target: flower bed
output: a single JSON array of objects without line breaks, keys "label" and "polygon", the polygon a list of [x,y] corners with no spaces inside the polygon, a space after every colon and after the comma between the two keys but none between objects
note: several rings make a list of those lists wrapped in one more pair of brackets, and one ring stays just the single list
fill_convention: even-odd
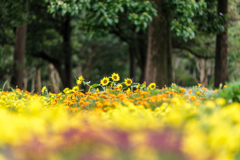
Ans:
[{"label": "flower bed", "polygon": [[[48,93],[46,86],[42,90],[42,95],[34,94],[17,89],[10,92],[0,91],[0,159],[62,159],[105,160],[140,159],[144,160],[165,159],[236,159],[239,157],[240,145],[240,103],[235,103],[227,104],[224,98],[216,98],[205,88],[201,88],[200,84],[187,91],[183,88],[173,84],[169,88],[155,89],[156,85],[152,83],[147,88],[145,84],[135,84],[127,78],[124,83],[119,83],[119,77],[116,73],[111,77],[104,77],[100,83],[91,85],[81,77],[76,81],[78,85],[70,89],[65,89],[63,93],[56,94]],[[79,86],[83,83],[90,86],[89,92],[84,93],[80,92]]]}]

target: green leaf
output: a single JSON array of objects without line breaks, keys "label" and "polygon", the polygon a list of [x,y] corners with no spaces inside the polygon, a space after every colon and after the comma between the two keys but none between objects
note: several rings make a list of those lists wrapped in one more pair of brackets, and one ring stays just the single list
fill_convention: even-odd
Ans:
[{"label": "green leaf", "polygon": [[90,86],[94,87],[93,88],[101,86],[98,84],[94,84]]},{"label": "green leaf", "polygon": [[113,24],[113,20],[109,18],[106,19],[109,24],[112,25]]}]

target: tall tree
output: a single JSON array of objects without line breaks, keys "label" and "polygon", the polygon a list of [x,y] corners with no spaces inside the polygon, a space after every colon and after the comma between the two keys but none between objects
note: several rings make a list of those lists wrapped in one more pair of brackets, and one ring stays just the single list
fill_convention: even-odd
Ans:
[{"label": "tall tree", "polygon": [[182,37],[186,41],[195,37],[195,25],[193,22],[193,18],[196,18],[197,12],[201,12],[206,6],[205,2],[201,0],[202,1],[177,0],[152,0],[157,6],[158,13],[157,15],[150,24],[148,30],[148,42],[147,57],[145,73],[145,79],[148,84],[152,82],[156,82],[157,86],[161,88],[165,85],[169,85],[172,81],[172,73],[171,40],[171,29],[174,35]]},{"label": "tall tree", "polygon": [[229,81],[228,70],[228,22],[226,16],[228,13],[228,0],[218,0],[218,4],[217,11],[220,16],[224,16],[224,24],[225,30],[221,33],[217,34],[216,41],[216,46],[215,65],[215,72],[214,87],[219,87],[219,85],[221,82],[223,86],[225,83],[225,82]]},{"label": "tall tree", "polygon": [[13,86],[17,86],[21,89],[23,89],[23,78],[24,72],[23,74],[24,68],[25,51],[26,45],[26,40],[27,28],[27,24],[26,22],[22,25],[17,27],[16,30],[15,48],[14,51],[14,57],[13,62],[14,60],[13,67],[13,75],[11,83]]},{"label": "tall tree", "polygon": [[158,12],[158,16],[154,18],[152,23],[150,23],[149,28],[148,40],[147,63],[145,73],[145,78],[147,83],[156,82],[157,86],[161,88],[165,85],[169,85],[172,81],[171,50],[171,32],[173,37],[175,36],[179,37],[186,42],[187,41],[194,38],[196,32],[202,31],[208,33],[215,33],[223,28],[221,22],[221,18],[214,12],[214,6],[215,0],[204,1],[204,0],[195,1],[185,0],[152,0],[157,6]]},{"label": "tall tree", "polygon": [[[65,1],[61,0],[49,0],[49,12],[54,15],[61,14],[64,16],[68,14],[72,16],[81,16],[82,23],[86,29],[90,31],[95,30],[95,31],[100,29],[109,30],[113,28],[117,28],[117,24],[119,23],[120,19],[119,17],[124,13],[124,18],[128,20],[131,25],[134,26],[132,29],[138,31],[147,27],[149,21],[151,21],[153,16],[156,15],[156,10],[153,4],[148,1],[136,0],[125,1],[119,0],[110,3],[106,1],[95,0],[91,1],[87,0],[86,1],[76,0]],[[136,51],[135,47],[136,47],[134,40],[129,40],[130,65],[130,77],[135,77],[136,69]],[[68,57],[71,58],[71,55]]]},{"label": "tall tree", "polygon": [[154,82],[160,87],[161,87],[169,84],[167,83],[171,81],[171,76],[168,77],[168,72],[169,68],[171,70],[167,64],[171,64],[170,51],[171,48],[170,43],[171,39],[170,30],[170,24],[167,12],[164,9],[164,0],[155,0],[155,4],[157,5],[157,9],[158,13],[157,17],[153,18],[153,21],[149,24],[148,31],[148,42],[147,57],[145,75],[145,79],[148,84],[152,82]]},{"label": "tall tree", "polygon": [[[0,27],[0,40],[1,46],[7,45],[11,45],[14,49],[14,55],[13,62],[14,60],[13,66],[11,70],[13,69],[13,75],[12,80],[11,82],[14,87],[17,86],[21,88],[22,90],[23,76],[24,61],[25,53],[26,38],[27,24],[26,22],[27,18],[27,0],[13,0],[11,1],[3,0],[1,1],[0,2],[0,22],[1,20]],[[5,72],[8,70],[5,66]],[[14,40],[15,38],[15,43],[14,44]],[[9,51],[7,54],[9,55]],[[15,35],[15,37],[14,36],[10,35]],[[12,32],[14,31],[15,33]]]},{"label": "tall tree", "polygon": [[[17,86],[21,89],[23,89],[23,83],[24,69],[24,65],[26,46],[27,26],[27,22],[25,22],[21,25],[16,27],[15,36],[14,56],[13,61],[13,74],[12,78],[11,83],[14,87]],[[27,13],[20,11],[19,14],[22,14],[27,17]],[[28,1],[25,1],[25,5],[27,8],[28,4]]]}]

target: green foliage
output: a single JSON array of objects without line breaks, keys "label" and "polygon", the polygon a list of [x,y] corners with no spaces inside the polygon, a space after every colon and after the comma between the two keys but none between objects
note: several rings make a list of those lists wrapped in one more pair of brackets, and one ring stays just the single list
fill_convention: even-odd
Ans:
[{"label": "green foliage", "polygon": [[240,35],[239,37],[240,31],[240,24],[239,22],[234,26],[230,27],[228,31],[229,37],[228,42],[229,40],[229,47],[228,62],[229,76],[231,80],[238,80],[240,77],[240,72],[239,74],[240,66],[240,61],[239,56],[240,58],[240,51],[239,53],[240,47]]},{"label": "green foliage", "polygon": [[224,26],[222,25],[224,21],[225,18],[227,18],[227,15],[218,15],[216,11],[216,2],[218,1],[212,0],[207,1],[201,0],[197,1],[189,0],[166,0],[165,2],[167,7],[166,8],[170,16],[171,20],[171,29],[174,33],[174,35],[178,36],[183,38],[184,42],[195,37],[195,33],[199,31],[201,31],[209,34],[210,33],[219,33],[224,31]]},{"label": "green foliage", "polygon": [[[74,52],[73,61],[74,66],[80,64],[83,74],[88,81],[90,78],[93,83],[98,83],[102,75],[105,76],[112,74],[114,71],[124,76],[125,78],[128,74],[128,67],[129,61],[127,55],[126,57],[127,51],[127,45],[121,41],[116,36],[110,35],[102,37],[95,36],[91,34],[81,34],[82,30],[75,29],[73,33],[75,34],[72,36],[73,42],[73,48],[75,48]],[[80,76],[75,71],[74,75]]]},{"label": "green foliage", "polygon": [[[240,81],[233,81],[235,82],[227,83],[226,82],[227,87],[214,94],[214,97],[221,97],[225,99],[227,103],[240,102]],[[220,88],[221,90],[221,85]]]},{"label": "green foliage", "polygon": [[4,46],[0,46],[0,58],[1,56],[0,61],[0,76],[2,77],[6,74],[10,74],[12,72],[12,68],[13,52],[14,48],[10,45],[2,45]]},{"label": "green foliage", "polygon": [[181,36],[186,41],[195,37],[196,26],[193,19],[197,17],[195,16],[198,14],[202,15],[204,14],[203,11],[206,7],[206,2],[202,0],[198,1],[186,0],[166,0],[165,2],[167,7],[166,9],[169,13],[171,16],[172,21],[171,22],[171,30],[173,30],[176,35],[177,36]]},{"label": "green foliage", "polygon": [[11,73],[12,69],[12,64],[14,48],[14,42],[15,36],[13,30],[14,32],[14,27],[16,27],[20,25],[25,21],[27,20],[26,14],[23,14],[27,12],[26,1],[24,0],[10,0],[12,1],[5,0],[1,0],[0,3],[0,54],[0,77],[3,77],[4,74],[8,74]]},{"label": "green foliage", "polygon": [[200,31],[208,34],[213,33],[215,33],[214,34],[223,32],[225,29],[225,27],[223,25],[226,18],[228,18],[228,15],[223,15],[222,13],[218,14],[217,11],[217,1],[215,0],[207,0],[206,3],[207,7],[202,10],[202,12],[198,12],[196,15],[196,20],[198,27],[199,25],[198,30]]},{"label": "green foliage", "polygon": [[154,4],[148,1],[136,0],[130,0],[124,1],[120,0],[116,0],[113,2],[110,0],[105,1],[93,0],[72,0],[68,1],[58,0],[46,0],[49,4],[48,8],[50,13],[54,15],[59,14],[64,15],[68,14],[72,15],[81,15],[81,20],[87,24],[93,26],[104,26],[106,27],[116,25],[119,21],[119,14],[125,13],[127,18],[131,23],[136,25],[138,30],[142,29],[146,29],[148,24],[157,13],[157,11]]},{"label": "green foliage", "polygon": [[0,22],[1,20],[0,26],[3,27],[13,27],[21,25],[23,22],[27,20],[27,18],[25,14],[22,14],[27,12],[26,0],[10,0],[12,1],[6,0],[1,0],[0,3]]}]

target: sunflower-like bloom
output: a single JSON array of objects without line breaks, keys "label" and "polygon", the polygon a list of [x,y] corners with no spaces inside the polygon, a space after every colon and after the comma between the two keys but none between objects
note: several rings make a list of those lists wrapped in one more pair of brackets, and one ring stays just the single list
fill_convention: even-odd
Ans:
[{"label": "sunflower-like bloom", "polygon": [[132,84],[132,80],[129,78],[125,79],[125,82],[123,82],[127,85],[125,86],[130,86]]},{"label": "sunflower-like bloom", "polygon": [[73,92],[78,92],[79,88],[78,86],[74,86],[72,89]]},{"label": "sunflower-like bloom", "polygon": [[120,80],[120,76],[118,74],[114,73],[113,73],[111,78],[112,78],[113,81],[119,81]]},{"label": "sunflower-like bloom", "polygon": [[101,81],[102,82],[100,82],[102,86],[106,86],[109,82],[109,78],[108,77],[104,77]]},{"label": "sunflower-like bloom", "polygon": [[147,87],[152,90],[156,88],[156,84],[154,83],[152,83]]}]

